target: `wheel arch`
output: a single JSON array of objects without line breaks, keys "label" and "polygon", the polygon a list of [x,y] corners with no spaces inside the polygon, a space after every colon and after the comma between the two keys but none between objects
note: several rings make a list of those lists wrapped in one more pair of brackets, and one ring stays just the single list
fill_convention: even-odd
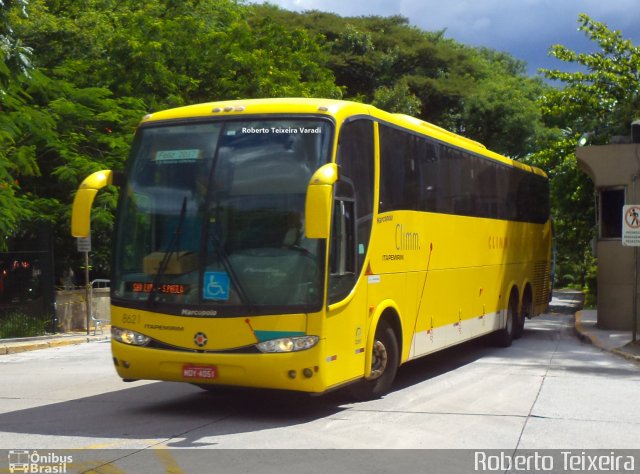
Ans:
[{"label": "wheel arch", "polygon": [[506,293],[508,296],[506,300],[505,311],[508,309],[509,301],[513,298],[516,303],[516,310],[520,309],[521,300],[520,298],[522,294],[519,286],[514,280],[507,286],[508,290]]},{"label": "wheel arch", "polygon": [[400,311],[396,303],[390,300],[385,300],[379,304],[374,313],[370,323],[367,338],[367,342],[365,350],[365,363],[364,376],[367,377],[371,374],[372,352],[376,331],[381,321],[385,321],[390,325],[394,332],[397,343],[400,356],[400,365],[403,361],[403,339],[402,324],[400,316]]}]

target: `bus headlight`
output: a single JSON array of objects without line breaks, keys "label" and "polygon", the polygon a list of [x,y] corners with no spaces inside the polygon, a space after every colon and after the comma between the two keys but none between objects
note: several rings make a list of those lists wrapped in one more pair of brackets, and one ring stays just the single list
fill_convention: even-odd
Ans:
[{"label": "bus headlight", "polygon": [[305,336],[301,337],[280,338],[262,342],[256,345],[259,350],[264,353],[277,353],[301,351],[312,348],[317,344],[319,340],[318,336]]},{"label": "bus headlight", "polygon": [[116,340],[123,343],[132,345],[141,346],[145,346],[150,342],[151,338],[142,334],[128,329],[124,329],[112,326],[111,333],[112,337]]}]

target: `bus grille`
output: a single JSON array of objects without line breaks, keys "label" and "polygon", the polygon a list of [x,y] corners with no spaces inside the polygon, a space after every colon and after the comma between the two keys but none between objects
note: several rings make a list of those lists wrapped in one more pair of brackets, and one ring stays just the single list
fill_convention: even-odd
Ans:
[{"label": "bus grille", "polygon": [[550,282],[549,261],[539,261],[534,264],[534,290],[535,294],[534,299],[535,306],[541,305],[545,305],[548,303],[548,299],[550,287]]}]

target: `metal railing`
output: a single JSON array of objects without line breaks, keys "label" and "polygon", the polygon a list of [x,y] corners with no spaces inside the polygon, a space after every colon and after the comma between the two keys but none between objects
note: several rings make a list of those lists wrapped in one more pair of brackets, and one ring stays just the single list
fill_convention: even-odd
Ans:
[{"label": "metal railing", "polygon": [[110,288],[110,280],[108,279],[95,279],[90,282],[92,288]]},{"label": "metal railing", "polygon": [[[93,288],[110,288],[110,279],[95,279],[90,282],[90,301],[93,301]],[[98,328],[101,332],[103,335],[103,325],[110,322],[109,321],[100,319],[96,317],[92,310],[90,318],[93,324],[94,328],[93,335],[96,336]]]}]

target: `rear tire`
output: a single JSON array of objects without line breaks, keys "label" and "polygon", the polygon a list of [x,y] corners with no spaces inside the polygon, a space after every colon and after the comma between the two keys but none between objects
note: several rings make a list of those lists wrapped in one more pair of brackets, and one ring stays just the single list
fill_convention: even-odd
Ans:
[{"label": "rear tire", "polygon": [[533,311],[532,304],[532,299],[529,291],[525,291],[522,304],[521,310],[519,314],[517,319],[517,323],[514,328],[513,338],[517,339],[521,337],[524,331],[525,322],[527,318],[531,317]]},{"label": "rear tire", "polygon": [[400,357],[398,344],[395,332],[388,322],[382,320],[379,324],[376,330],[372,352],[372,359],[371,372],[370,376],[358,382],[350,387],[350,392],[356,399],[364,401],[379,398],[389,391],[395,378],[399,364]]},{"label": "rear tire", "polygon": [[515,292],[512,292],[510,296],[508,305],[506,311],[506,318],[505,327],[495,333],[495,342],[497,346],[505,348],[511,346],[518,322],[518,313],[517,308],[518,304]]}]

